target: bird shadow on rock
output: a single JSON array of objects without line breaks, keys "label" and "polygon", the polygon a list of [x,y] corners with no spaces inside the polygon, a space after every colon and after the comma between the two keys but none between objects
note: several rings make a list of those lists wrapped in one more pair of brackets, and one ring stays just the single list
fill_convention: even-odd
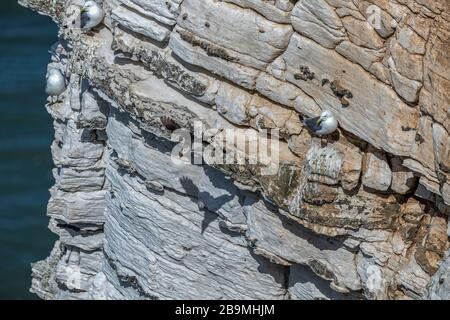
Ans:
[{"label": "bird shadow on rock", "polygon": [[208,210],[208,204],[212,204],[219,209],[226,203],[231,200],[234,196],[225,195],[218,197],[212,196],[209,192],[205,191],[200,191],[199,189],[189,177],[184,176],[180,178],[180,183],[187,194],[197,198],[199,210],[204,212],[204,217],[202,221],[201,230],[202,235],[207,227],[214,221],[218,218],[218,214],[212,214],[211,210]]},{"label": "bird shadow on rock", "polygon": [[[199,209],[205,213],[201,228],[202,229],[201,233],[203,234],[205,230],[211,223],[217,219],[219,214],[218,212],[224,205],[233,200],[237,195],[241,206],[243,203],[243,196],[238,194],[238,190],[233,184],[231,179],[215,169],[205,166],[205,172],[215,189],[224,190],[229,194],[217,196],[212,195],[210,192],[204,190],[200,190],[190,178],[186,176],[181,177],[179,181],[182,187],[187,194],[197,199],[198,203]],[[213,215],[208,214],[213,212]]]},{"label": "bird shadow on rock", "polygon": [[[246,247],[251,257],[257,262],[257,269],[259,273],[269,275],[282,287],[286,286],[286,284],[289,278],[288,267],[279,265],[271,262],[268,258],[255,254],[251,247]],[[191,196],[198,193],[198,199],[205,199],[204,202],[214,201],[217,208],[220,208],[235,197],[236,193],[242,190],[235,188],[233,190],[227,189],[231,195],[225,195],[217,197],[212,196],[209,192],[199,190],[192,180],[188,177],[185,176],[180,178],[180,182],[187,194]],[[204,217],[202,221],[201,230],[202,235],[207,227],[218,218],[218,213],[208,210],[206,207],[200,210],[204,212]],[[238,237],[242,237],[242,234],[236,231],[231,230],[219,222],[219,228],[223,233],[235,238]],[[244,205],[244,199],[246,205],[253,202],[253,200],[248,201],[244,195],[240,195],[239,201],[242,206]],[[221,187],[223,182],[225,184],[227,183],[223,181],[212,184],[216,187]],[[221,174],[213,168],[209,168],[210,171],[206,170],[209,174],[212,170],[217,172],[213,174]],[[231,185],[227,187],[231,189]],[[230,177],[222,176],[226,178]],[[212,178],[211,181],[215,181]]]}]

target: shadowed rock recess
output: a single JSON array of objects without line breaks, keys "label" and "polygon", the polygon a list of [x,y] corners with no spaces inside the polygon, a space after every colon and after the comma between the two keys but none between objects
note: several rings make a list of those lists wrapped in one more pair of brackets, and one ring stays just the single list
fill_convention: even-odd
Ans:
[{"label": "shadowed rock recess", "polygon": [[[53,46],[50,67],[60,69],[68,79],[67,89],[57,102],[45,106],[54,119],[55,139],[52,145],[55,181],[48,206],[49,228],[60,237],[47,259],[33,264],[32,292],[45,299],[440,299],[450,297],[449,255],[450,171],[450,3],[446,0],[102,0],[105,16],[102,26],[83,34],[75,26],[82,0],[20,0],[21,4],[51,17],[59,27],[59,42]],[[183,127],[193,133],[196,120],[217,133],[204,137],[203,145],[220,145],[220,131],[234,127],[238,135],[258,135],[262,129],[279,129],[280,166],[274,175],[264,175],[259,165],[200,165],[171,162],[172,130]],[[299,119],[316,115],[329,108],[339,121],[339,131],[328,139],[311,136]],[[368,21],[374,6],[379,9],[380,27],[374,28]]]}]

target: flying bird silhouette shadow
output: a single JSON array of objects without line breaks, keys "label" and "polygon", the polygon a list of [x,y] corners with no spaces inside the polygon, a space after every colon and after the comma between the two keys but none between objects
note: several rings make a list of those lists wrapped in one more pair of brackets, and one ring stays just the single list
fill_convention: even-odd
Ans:
[{"label": "flying bird silhouette shadow", "polygon": [[198,205],[200,210],[204,212],[204,217],[201,228],[202,229],[201,233],[203,234],[206,229],[211,223],[217,219],[219,215],[217,211],[225,204],[230,201],[234,199],[235,194],[231,193],[228,195],[224,195],[217,197],[213,197],[209,192],[205,191],[200,191],[198,188],[189,177],[184,176],[180,178],[180,182],[182,186],[186,193],[198,199]]}]

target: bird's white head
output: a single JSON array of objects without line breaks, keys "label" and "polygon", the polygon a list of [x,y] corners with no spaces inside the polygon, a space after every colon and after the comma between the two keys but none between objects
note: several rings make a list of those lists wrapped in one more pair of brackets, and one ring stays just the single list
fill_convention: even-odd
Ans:
[{"label": "bird's white head", "polygon": [[333,117],[333,115],[331,111],[327,110],[325,112],[324,110],[321,114],[321,118],[324,120],[328,119]]},{"label": "bird's white head", "polygon": [[88,9],[88,8],[92,7],[97,6],[96,2],[89,0],[90,1],[86,1],[84,5],[84,8]]},{"label": "bird's white head", "polygon": [[47,78],[52,75],[57,75],[61,74],[61,71],[60,70],[55,68],[52,68],[48,70],[46,78],[47,76]]},{"label": "bird's white head", "polygon": [[332,112],[328,110],[324,111],[323,111],[320,116],[319,123],[323,122],[329,119],[332,119],[334,116]]},{"label": "bird's white head", "polygon": [[98,7],[97,3],[95,1],[89,0],[87,1],[86,1],[81,9],[81,13],[86,12],[93,8]]}]

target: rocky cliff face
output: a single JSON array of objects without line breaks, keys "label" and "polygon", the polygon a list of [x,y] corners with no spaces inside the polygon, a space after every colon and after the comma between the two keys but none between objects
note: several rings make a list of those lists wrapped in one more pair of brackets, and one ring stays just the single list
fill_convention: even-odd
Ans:
[{"label": "rocky cliff face", "polygon": [[[61,237],[48,258],[33,265],[32,291],[47,299],[131,299],[203,298],[222,299],[389,299],[450,298],[448,218],[450,210],[450,4],[445,0],[102,0],[106,15],[102,27],[84,34],[76,26],[82,0],[20,0],[22,4],[53,18],[60,28],[60,42],[54,45],[50,67],[62,70],[70,85],[57,103],[48,103],[47,109],[54,119],[55,139],[51,147],[55,164],[55,183],[48,206],[50,229]],[[172,149],[179,144],[172,132],[180,127],[192,133],[199,127],[207,131],[201,144],[244,153],[245,161],[236,164],[177,162],[172,161]],[[267,144],[276,140],[279,165],[271,175],[264,172],[265,166],[248,160],[256,155],[223,138],[225,129],[234,129],[235,136],[253,139],[268,129],[278,129],[280,134],[260,138]],[[316,115],[328,108],[338,117],[339,131],[326,138],[312,136],[303,126],[300,118]]]}]

